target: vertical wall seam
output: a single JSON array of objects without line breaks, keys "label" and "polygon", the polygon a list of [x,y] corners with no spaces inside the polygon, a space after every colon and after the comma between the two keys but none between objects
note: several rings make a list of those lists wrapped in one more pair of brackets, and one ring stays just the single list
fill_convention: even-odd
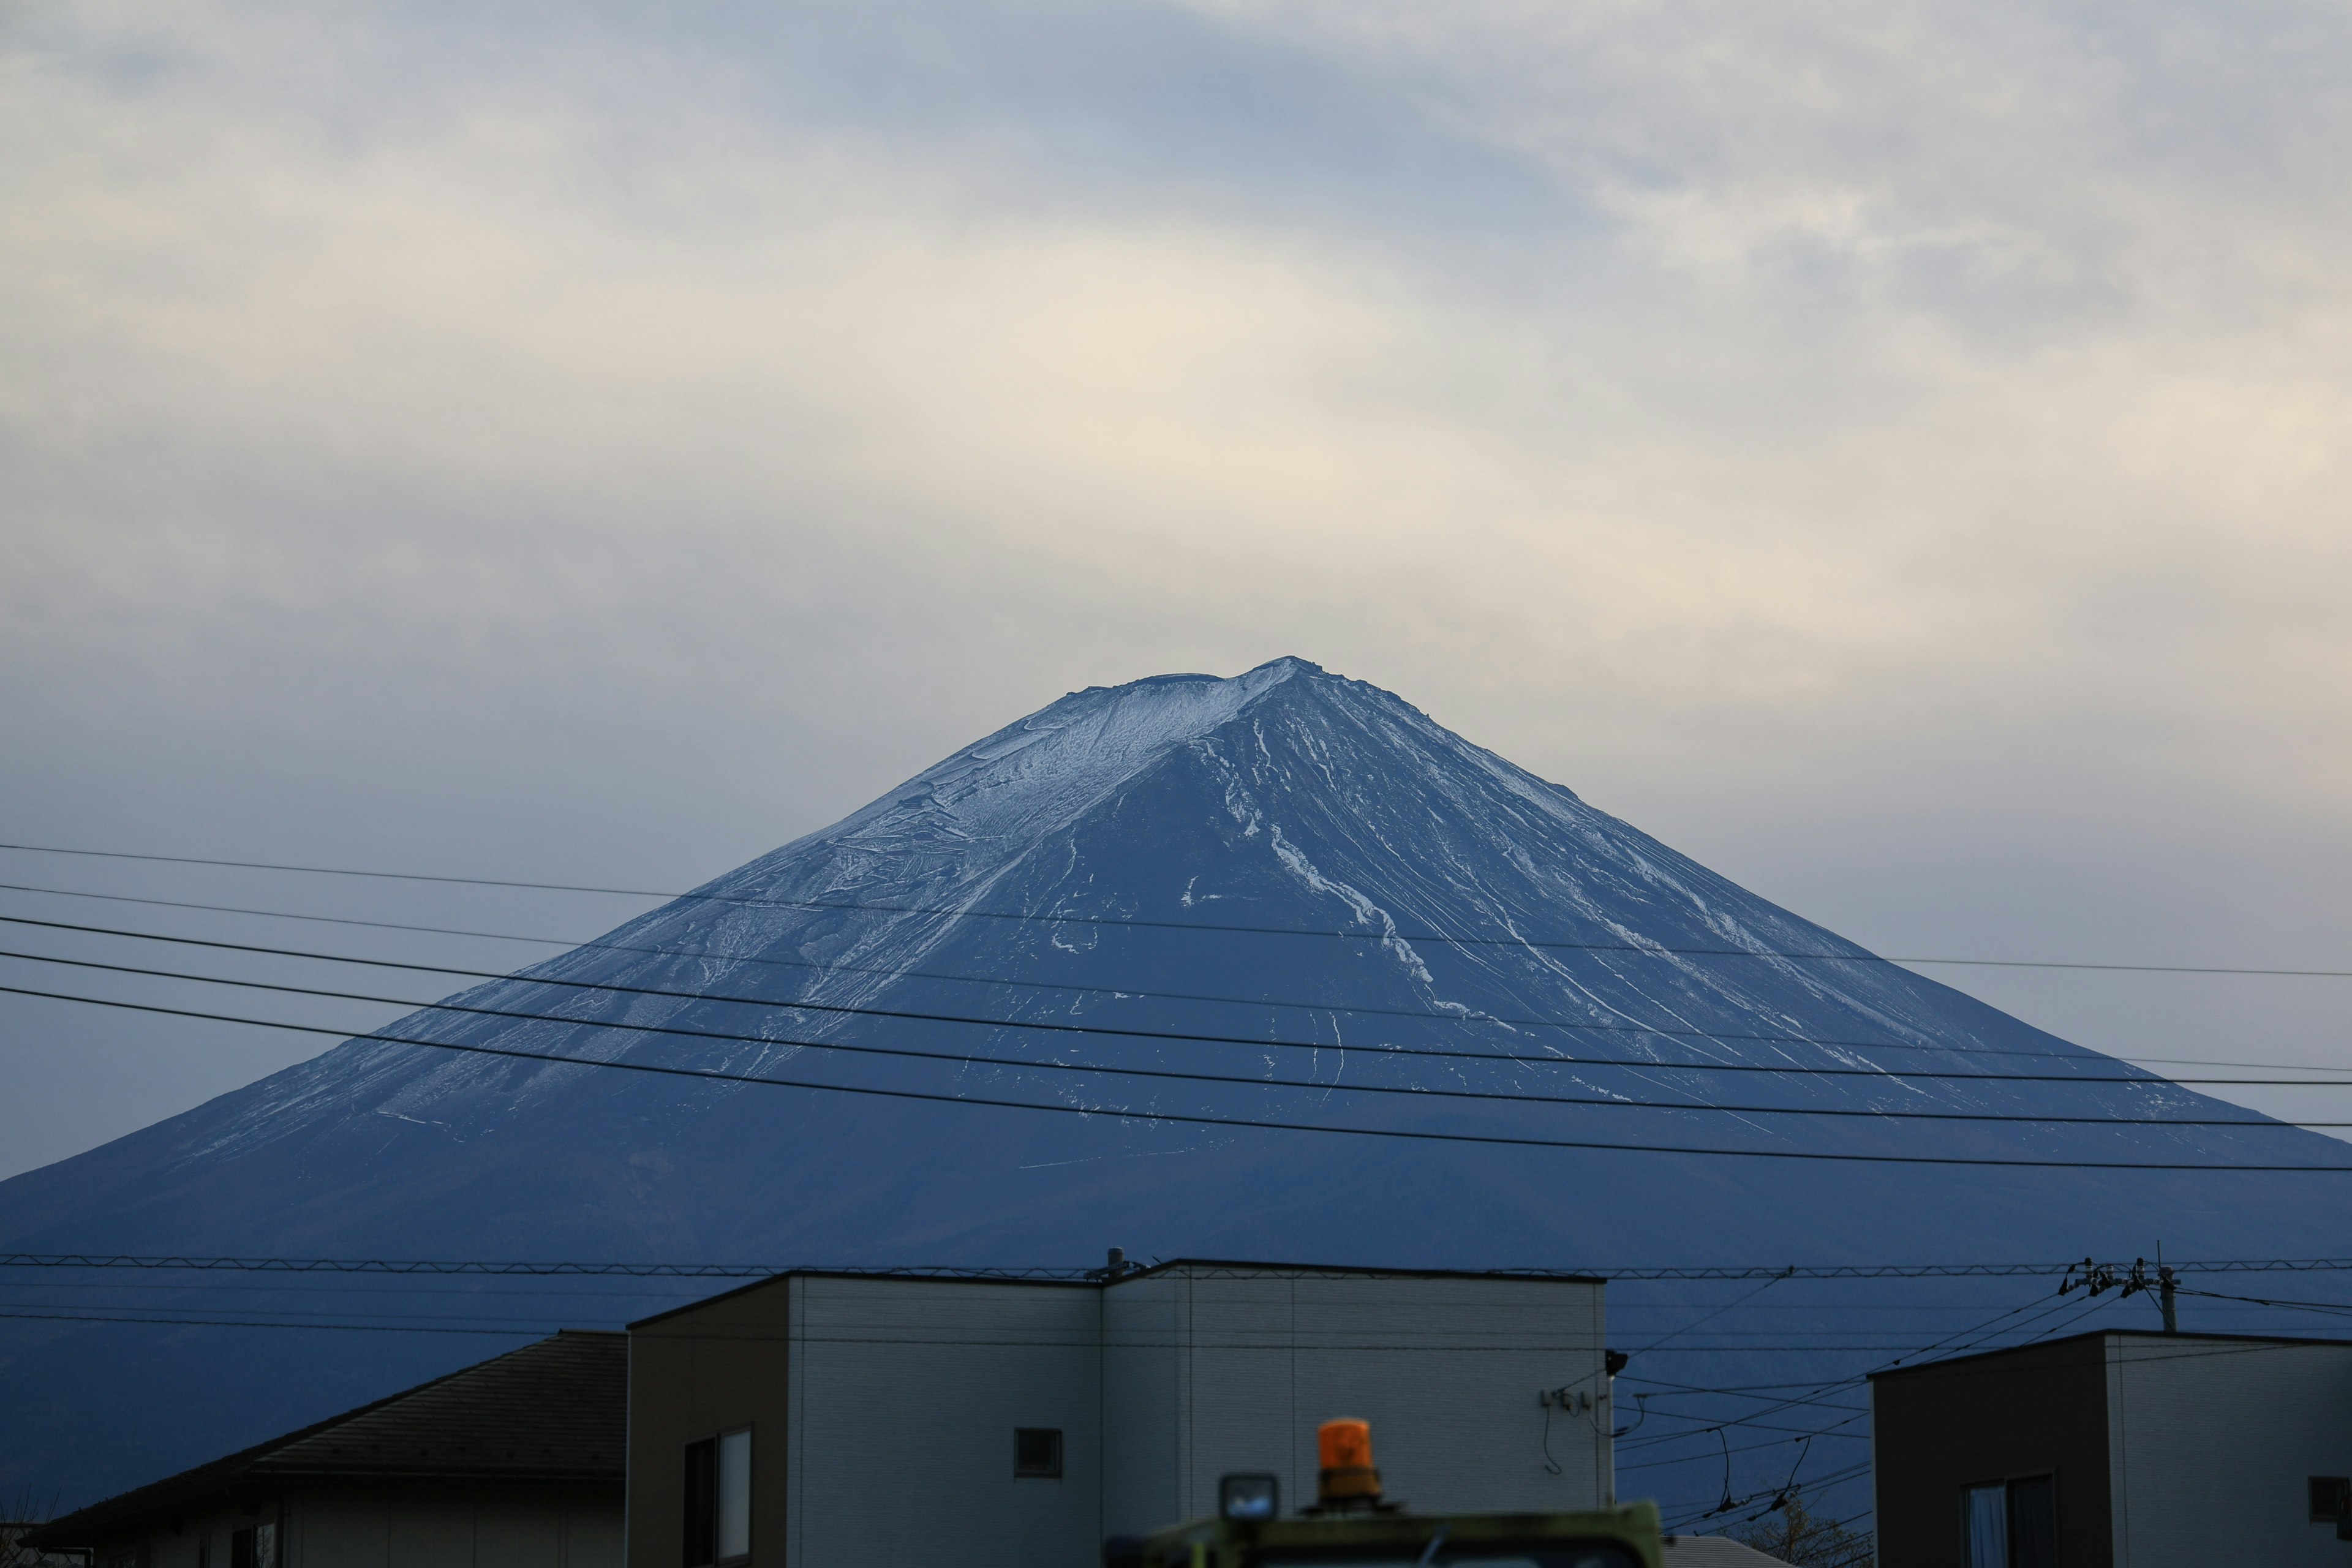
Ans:
[{"label": "vertical wall seam", "polygon": [[2107,1466],[2107,1481],[2115,1489],[2115,1497],[2107,1500],[2107,1553],[2116,1568],[2131,1568],[2131,1424],[2128,1420],[2126,1363],[2124,1360],[2124,1340],[2109,1333],[2105,1348],[2107,1374],[2115,1384],[2115,1397],[2107,1405],[2107,1431],[2115,1443],[2115,1456]]},{"label": "vertical wall seam", "polygon": [[793,1279],[786,1292],[787,1332],[786,1380],[787,1564],[804,1560],[806,1504],[805,1456],[808,1446],[805,1426],[805,1386],[808,1382],[804,1345],[806,1279]]},{"label": "vertical wall seam", "polygon": [[1108,1431],[1108,1305],[1116,1280],[1108,1276],[1097,1289],[1097,1406],[1096,1494],[1097,1521],[1095,1534],[1097,1542],[1107,1538],[1107,1504],[1109,1478]]},{"label": "vertical wall seam", "polygon": [[1596,1434],[1596,1462],[1601,1470],[1597,1493],[1606,1506],[1615,1506],[1621,1501],[1616,1491],[1614,1433],[1619,1424],[1619,1412],[1614,1400],[1613,1384],[1607,1373],[1606,1286],[1592,1286],[1592,1308],[1595,1326],[1592,1345],[1592,1369],[1602,1391],[1610,1395],[1605,1423]]},{"label": "vertical wall seam", "polygon": [[[636,1339],[632,1332],[625,1342],[625,1415],[622,1453],[624,1470],[622,1536],[622,1563],[625,1568],[630,1553],[634,1487],[627,1486],[627,1475],[635,1445],[634,1396],[634,1353]],[[562,1568],[570,1568],[568,1541],[562,1555]]]}]

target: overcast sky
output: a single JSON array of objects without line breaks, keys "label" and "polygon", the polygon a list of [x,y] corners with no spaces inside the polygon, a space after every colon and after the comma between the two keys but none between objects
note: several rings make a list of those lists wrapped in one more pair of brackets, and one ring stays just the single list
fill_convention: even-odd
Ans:
[{"label": "overcast sky", "polygon": [[[9,841],[681,888],[836,817],[956,746],[1076,687],[1299,655],[1377,684],[1794,910],[1888,953],[2352,969],[2352,16],[2338,4],[1347,4],[211,6],[141,4],[0,7],[0,834]],[[317,1045],[0,998],[0,1174],[85,1149],[317,1049]],[[2085,1044],[2134,1056],[2351,1063],[2352,981],[1928,970]],[[180,874],[0,852],[0,881],[593,934],[632,908]],[[2352,1090],[2242,1100],[2352,1121]],[[64,914],[64,900],[5,892],[0,912]]]}]

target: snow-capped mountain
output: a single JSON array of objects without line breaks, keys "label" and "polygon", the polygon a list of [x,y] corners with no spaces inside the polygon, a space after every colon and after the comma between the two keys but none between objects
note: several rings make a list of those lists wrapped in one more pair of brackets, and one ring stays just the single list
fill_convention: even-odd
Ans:
[{"label": "snow-capped mountain", "polygon": [[[2049,1036],[1778,909],[1370,686],[1285,658],[1231,679],[1180,675],[1076,692],[967,748],[854,814],[549,963],[477,988],[383,1031],[414,1039],[790,1080],[793,1087],[673,1078],[362,1039],[89,1153],[0,1184],[0,1245],[14,1248],[401,1257],[736,1258],[840,1264],[1083,1264],[1114,1242],[1135,1253],[1451,1267],[1584,1267],[1646,1261],[2013,1258],[2314,1250],[2340,1229],[2352,1184],[2345,1175],[2076,1166],[2345,1164],[2342,1144],[2254,1118]],[[354,1359],[345,1335],[23,1323],[13,1327],[0,1391],[56,1426],[0,1436],[0,1458],[26,1477],[105,1490],[461,1360],[482,1345],[431,1342]],[[181,1418],[165,1441],[129,1443],[89,1393],[140,1375]],[[603,1300],[572,1315],[635,1315]]]}]

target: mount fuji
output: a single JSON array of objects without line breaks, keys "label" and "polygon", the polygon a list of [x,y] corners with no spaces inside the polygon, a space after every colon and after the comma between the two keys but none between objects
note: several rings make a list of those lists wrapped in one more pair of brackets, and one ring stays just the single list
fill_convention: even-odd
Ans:
[{"label": "mount fuji", "polygon": [[[1780,909],[1373,688],[1285,658],[1233,679],[1174,675],[1076,692],[954,754],[862,809],[558,957],[449,1000],[367,1037],[100,1148],[0,1184],[0,1249],[23,1252],[1074,1266],[1129,1254],[1456,1268],[2039,1258],[2149,1253],[2290,1256],[2327,1249],[2352,1213],[2346,1149],[2056,1038]],[[495,1339],[27,1320],[0,1324],[0,1476],[84,1501],[489,1352]],[[287,1299],[154,1286],[140,1309],[179,1308],[287,1311]],[[583,1286],[549,1321],[614,1321],[681,1298],[620,1304]],[[691,1068],[702,1078],[610,1070],[600,1063]],[[512,1317],[478,1281],[469,1300]],[[1806,1326],[1836,1331],[1834,1302]]]}]

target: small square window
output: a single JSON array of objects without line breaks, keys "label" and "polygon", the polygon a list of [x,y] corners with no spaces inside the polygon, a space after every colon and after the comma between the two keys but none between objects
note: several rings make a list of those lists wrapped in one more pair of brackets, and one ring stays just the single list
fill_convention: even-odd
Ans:
[{"label": "small square window", "polygon": [[1018,1478],[1059,1479],[1063,1474],[1063,1432],[1056,1428],[1015,1428],[1014,1476]]},{"label": "small square window", "polygon": [[2334,1522],[2352,1510],[2352,1478],[2315,1476],[2308,1478],[2309,1520],[2315,1522]]}]

